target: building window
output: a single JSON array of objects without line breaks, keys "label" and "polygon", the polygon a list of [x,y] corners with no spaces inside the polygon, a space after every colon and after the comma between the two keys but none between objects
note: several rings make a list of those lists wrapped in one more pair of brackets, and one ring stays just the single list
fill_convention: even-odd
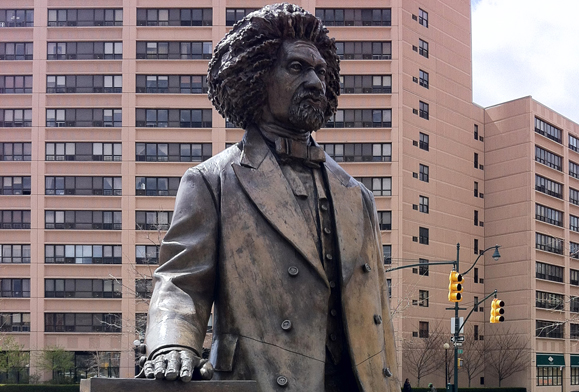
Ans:
[{"label": "building window", "polygon": [[0,42],[0,60],[33,60],[33,42]]},{"label": "building window", "polygon": [[477,226],[478,226],[479,222],[478,211],[476,210],[474,210],[474,225]]},{"label": "building window", "polygon": [[420,117],[428,120],[429,118],[429,104],[425,103],[426,102],[419,101],[419,115]]},{"label": "building window", "polygon": [[[473,281],[475,283],[479,283],[479,270],[478,268],[474,268],[474,272]],[[481,281],[482,283],[482,280]]]},{"label": "building window", "polygon": [[32,93],[32,75],[0,75],[0,94],[15,94]]},{"label": "building window", "polygon": [[45,229],[78,230],[122,230],[122,211],[80,210],[45,210]]},{"label": "building window", "polygon": [[429,73],[422,70],[419,70],[419,85],[428,89],[429,87]]},{"label": "building window", "polygon": [[48,9],[48,26],[123,26],[123,9],[98,9],[82,8],[80,9]]},{"label": "building window", "polygon": [[392,57],[392,45],[391,41],[336,41],[335,43],[338,57],[342,60],[355,60],[359,59],[374,60],[390,60]]},{"label": "building window", "polygon": [[359,128],[384,127],[388,128],[392,127],[392,109],[338,109],[334,115],[330,117],[325,125],[326,128]]},{"label": "building window", "polygon": [[[570,385],[579,385],[579,367],[571,367],[570,370],[571,374],[570,375]],[[575,324],[570,324],[572,330],[571,335],[571,339],[579,339],[579,325]],[[574,333],[573,329],[575,329]]]},{"label": "building window", "polygon": [[79,382],[83,379],[88,379],[93,377],[110,378],[120,378],[120,352],[109,352],[101,351],[97,352],[77,351],[74,354],[75,368],[65,373],[66,376],[74,380],[75,384]]},{"label": "building window", "polygon": [[546,321],[536,320],[536,336],[546,338],[556,338],[560,339],[564,338],[564,324],[561,324],[555,321]]},{"label": "building window", "polygon": [[570,306],[570,312],[578,313],[579,311],[579,297],[573,296],[572,297],[571,295],[569,304]]},{"label": "building window", "polygon": [[200,162],[210,158],[212,155],[212,143],[136,143],[136,161],[161,162]]},{"label": "building window", "polygon": [[569,134],[569,149],[573,150],[574,151],[579,152],[579,139]]},{"label": "building window", "polygon": [[390,94],[392,91],[392,75],[340,75],[340,92],[343,94]]},{"label": "building window", "polygon": [[427,151],[429,150],[429,135],[421,132],[419,134],[419,148],[424,150]]},{"label": "building window", "polygon": [[368,189],[373,192],[374,196],[392,196],[392,177],[355,177],[356,180],[360,182]]},{"label": "building window", "polygon": [[391,230],[392,228],[392,212],[390,211],[378,211],[378,215],[379,227],[380,230]]},{"label": "building window", "polygon": [[[536,261],[536,278],[548,280],[558,282],[563,282],[563,278],[564,268],[557,266]],[[572,284],[579,285],[579,271],[578,271],[571,269],[571,278],[570,283]],[[573,273],[574,270],[576,274]]]},{"label": "building window", "polygon": [[392,143],[321,143],[320,145],[336,162],[391,162],[392,158]]},{"label": "building window", "polygon": [[536,182],[535,186],[535,190],[558,198],[562,199],[562,184],[536,174],[535,177]]},{"label": "building window", "polygon": [[[538,204],[536,204],[536,219],[544,222],[562,227],[563,225],[563,213],[560,211]],[[570,222],[572,228],[573,226],[573,217],[572,215]],[[576,228],[579,223],[576,220]],[[573,231],[579,231],[579,227],[578,229]]]},{"label": "building window", "polygon": [[136,211],[136,230],[168,230],[170,224],[172,219],[173,213],[172,211]]},{"label": "building window", "polygon": [[[479,298],[478,296],[474,296],[474,306],[473,308],[474,312],[478,312],[479,310]],[[475,329],[478,336],[478,326],[475,325]],[[476,338],[475,340],[477,340]]]},{"label": "building window", "polygon": [[0,27],[34,27],[34,9],[0,9]]},{"label": "building window", "polygon": [[574,258],[579,259],[579,243],[577,243],[570,241],[570,257]]},{"label": "building window", "polygon": [[579,165],[571,161],[569,161],[569,175],[575,178],[579,179]]},{"label": "building window", "polygon": [[135,282],[135,294],[136,298],[146,299],[150,299],[152,294],[153,288],[152,283],[152,279],[137,279]]},{"label": "building window", "polygon": [[392,280],[388,278],[386,281],[387,281],[388,297],[389,301],[392,297]]},{"label": "building window", "polygon": [[429,292],[425,290],[419,290],[419,298],[418,305],[421,307],[429,307]]},{"label": "building window", "polygon": [[429,167],[425,165],[421,164],[419,164],[419,179],[420,181],[429,182]]},{"label": "building window", "polygon": [[429,56],[428,46],[428,42],[425,41],[421,39],[419,39],[419,54],[426,58],[430,57]]},{"label": "building window", "polygon": [[179,177],[136,177],[136,196],[176,196],[181,178]]},{"label": "building window", "polygon": [[122,298],[122,281],[115,279],[45,279],[45,298]]},{"label": "building window", "polygon": [[315,15],[323,21],[325,26],[391,26],[391,9],[389,8],[380,9],[362,8],[353,9],[329,8],[316,8]]},{"label": "building window", "polygon": [[5,278],[0,280],[0,296],[6,298],[30,298],[30,279],[28,278],[18,279],[20,278],[15,278],[9,279]]},{"label": "building window", "polygon": [[419,243],[428,245],[429,243],[429,229],[427,228],[420,227],[419,230]]},{"label": "building window", "polygon": [[429,198],[424,196],[419,196],[419,212],[420,212],[428,214],[429,212]]},{"label": "building window", "polygon": [[61,177],[45,176],[45,195],[100,195],[109,196],[113,195],[118,196],[122,195],[122,177],[89,177],[73,176]]},{"label": "building window", "polygon": [[563,310],[565,301],[564,299],[564,295],[540,291],[536,291],[536,307],[546,309]]},{"label": "building window", "polygon": [[383,250],[384,265],[388,265],[392,264],[391,254],[392,250],[392,249],[391,245],[384,245],[382,246]]},{"label": "building window", "polygon": [[561,144],[562,139],[561,138],[562,132],[560,129],[553,126],[535,117],[535,132],[544,136]]},{"label": "building window", "polygon": [[[576,324],[570,323],[570,338],[573,339],[579,339],[579,324]],[[573,384],[573,380],[572,382],[572,385],[578,385],[577,383],[579,383],[579,373],[578,371],[576,375],[577,379],[577,380],[575,384]],[[579,368],[571,368],[574,369],[579,369]]]},{"label": "building window", "polygon": [[212,8],[172,8],[168,9],[146,8],[137,8],[137,26],[212,26]]},{"label": "building window", "polygon": [[575,232],[579,232],[579,217],[572,215],[570,215],[570,230]]},{"label": "building window", "polygon": [[0,109],[0,127],[32,127],[32,109]]},{"label": "building window", "polygon": [[0,176],[0,195],[31,195],[31,176]]},{"label": "building window", "polygon": [[474,124],[474,139],[477,140],[478,140],[479,136],[478,125],[476,124]]},{"label": "building window", "polygon": [[212,55],[213,49],[211,41],[136,41],[136,59],[210,59]]},{"label": "building window", "polygon": [[[553,386],[562,385],[562,370],[560,367],[552,366],[537,366],[536,370],[537,372],[537,384],[535,385],[542,386]],[[579,369],[579,368],[570,368],[573,369]]]},{"label": "building window", "polygon": [[[570,270],[570,284],[573,285],[579,286],[579,270],[571,269]],[[561,268],[561,274],[562,276],[563,270],[563,268],[559,267],[557,268]],[[562,281],[562,277],[561,276],[561,281]]]},{"label": "building window", "polygon": [[428,28],[428,12],[425,11],[419,8],[419,12],[418,19],[419,24],[423,25],[423,26]]},{"label": "building window", "polygon": [[424,276],[428,276],[429,274],[429,260],[420,258],[419,260],[419,264],[421,264],[419,267],[419,275]]},{"label": "building window", "polygon": [[30,332],[30,313],[0,313],[0,332]]},{"label": "building window", "polygon": [[77,109],[72,108],[68,109],[46,109],[46,127],[122,127],[122,109],[90,109]]},{"label": "building window", "polygon": [[429,323],[427,322],[420,321],[419,324],[419,338],[428,338],[429,336]]},{"label": "building window", "polygon": [[45,263],[50,264],[122,264],[122,245],[90,245],[68,244],[47,244],[45,247]]},{"label": "building window", "polygon": [[136,127],[187,128],[210,128],[212,125],[212,109],[136,109]]},{"label": "building window", "polygon": [[45,313],[45,332],[91,332],[118,333],[122,332],[122,322],[121,313]]},{"label": "building window", "polygon": [[474,239],[474,244],[473,248],[475,256],[476,255],[478,255],[479,251],[479,241],[478,239]]},{"label": "building window", "polygon": [[159,245],[136,245],[136,264],[159,264]]},{"label": "building window", "polygon": [[571,188],[569,188],[569,200],[572,204],[579,205],[579,191],[575,189]]},{"label": "building window", "polygon": [[82,60],[95,59],[99,60],[106,59],[122,59],[123,51],[123,42],[87,41],[80,41],[78,42],[47,42],[47,60]]},{"label": "building window", "polygon": [[31,142],[0,142],[0,161],[31,161]]},{"label": "building window", "polygon": [[46,161],[122,161],[122,143],[78,142],[60,142],[58,143],[50,142],[45,143],[45,157]]},{"label": "building window", "polygon": [[47,75],[46,93],[122,93],[122,75]]},{"label": "building window", "polygon": [[563,254],[563,241],[562,239],[538,233],[536,233],[536,248],[540,250],[559,254]]},{"label": "building window", "polygon": [[[538,146],[535,146],[535,160],[540,163],[544,164],[550,167],[559,171],[563,170],[562,169],[562,158],[558,155],[557,155]],[[573,164],[576,166],[578,165]],[[570,164],[571,166],[571,161]]]},{"label": "building window", "polygon": [[232,26],[237,22],[242,19],[247,15],[252,12],[257,10],[259,8],[237,8],[235,9],[231,8],[227,8],[226,11],[226,26]]},{"label": "building window", "polygon": [[0,263],[5,264],[11,263],[12,264],[20,264],[22,263],[29,264],[31,259],[30,260],[31,251],[30,244],[0,244]]},{"label": "building window", "polygon": [[478,325],[474,325],[474,328],[473,337],[475,341],[478,340],[479,340],[479,327]]},{"label": "building window", "polygon": [[31,215],[30,210],[0,210],[0,224],[1,229],[30,229]]},{"label": "building window", "polygon": [[187,94],[204,94],[208,92],[208,87],[206,77],[206,75],[148,75],[138,74],[136,77],[136,93],[156,93]]}]

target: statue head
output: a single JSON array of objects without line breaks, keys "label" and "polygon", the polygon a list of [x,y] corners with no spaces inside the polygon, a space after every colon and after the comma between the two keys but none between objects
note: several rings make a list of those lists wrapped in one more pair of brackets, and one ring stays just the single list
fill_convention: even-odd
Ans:
[{"label": "statue head", "polygon": [[[293,47],[295,43],[302,47],[297,49],[307,53],[307,46],[311,47],[311,53],[315,52],[318,58],[316,64],[323,62],[325,85],[319,89],[323,95],[321,109],[315,121],[315,130],[329,119],[336,110],[340,87],[339,80],[339,60],[334,42],[328,35],[328,31],[323,25],[322,21],[300,7],[295,5],[284,3],[266,6],[248,15],[237,23],[216,47],[208,70],[209,97],[219,113],[237,126],[245,128],[249,125],[258,125],[262,119],[263,109],[268,101],[268,89],[270,95],[275,94],[271,87],[270,78],[280,56],[284,57],[288,50],[288,43]],[[303,117],[312,118],[309,108],[297,108],[295,112]],[[296,92],[297,98],[308,97],[309,92]]]}]

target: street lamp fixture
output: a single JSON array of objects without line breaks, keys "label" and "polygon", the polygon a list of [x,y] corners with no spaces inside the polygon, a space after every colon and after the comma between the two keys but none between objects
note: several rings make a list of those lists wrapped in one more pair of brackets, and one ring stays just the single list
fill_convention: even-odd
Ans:
[{"label": "street lamp fixture", "polygon": [[443,346],[443,347],[445,350],[445,386],[447,386],[449,381],[448,378],[448,350],[450,347],[450,345],[449,344],[445,342]]}]

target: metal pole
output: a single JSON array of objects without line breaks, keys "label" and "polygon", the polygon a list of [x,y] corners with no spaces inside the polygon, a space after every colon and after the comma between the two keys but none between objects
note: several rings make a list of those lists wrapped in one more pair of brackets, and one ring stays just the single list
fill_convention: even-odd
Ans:
[{"label": "metal pole", "polygon": [[[454,344],[454,386],[453,388],[454,392],[458,392],[458,348],[457,344],[459,335],[459,329],[460,325],[459,318],[459,306],[458,302],[455,302],[455,331],[454,335],[455,339]],[[457,252],[455,268],[457,273],[459,273],[459,255],[460,245],[461,244],[457,243]]]},{"label": "metal pole", "polygon": [[447,359],[448,349],[445,349],[445,388],[447,387],[448,383],[448,361]]}]

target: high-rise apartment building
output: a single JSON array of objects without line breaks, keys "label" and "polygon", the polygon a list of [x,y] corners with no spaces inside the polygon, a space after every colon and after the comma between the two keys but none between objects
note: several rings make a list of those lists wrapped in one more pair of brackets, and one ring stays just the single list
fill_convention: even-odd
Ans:
[{"label": "high-rise apartment building", "polygon": [[[75,352],[76,378],[88,375],[90,364],[99,363],[101,375],[131,377],[135,371],[133,341],[142,337],[142,327],[151,289],[150,277],[158,262],[158,245],[171,220],[175,193],[184,170],[238,142],[244,133],[224,120],[208,102],[205,76],[213,48],[237,20],[266,3],[262,1],[96,0],[87,3],[67,0],[0,0],[0,305],[1,331],[14,337],[31,352],[57,346]],[[344,168],[374,192],[379,215],[386,268],[417,263],[421,266],[388,273],[401,376],[416,383],[416,376],[405,359],[422,348],[432,334],[451,334],[447,282],[451,266],[429,266],[431,262],[456,260],[458,242],[461,270],[466,270],[487,247],[500,244],[502,257],[497,263],[485,255],[466,276],[464,308],[476,308],[467,325],[467,336],[487,342],[498,329],[488,324],[488,305],[473,306],[496,287],[509,305],[506,325],[531,343],[528,367],[502,383],[536,389],[541,385],[571,385],[579,384],[575,339],[579,338],[579,323],[568,322],[579,312],[579,261],[579,154],[579,126],[528,98],[486,109],[472,104],[470,3],[462,1],[364,0],[355,4],[340,0],[304,0],[295,2],[324,20],[341,56],[342,93],[337,114],[314,137]],[[498,384],[488,369],[471,379],[473,386]],[[444,386],[444,363],[422,378]],[[570,370],[557,371],[562,360]],[[461,369],[461,386],[469,380]]]}]

